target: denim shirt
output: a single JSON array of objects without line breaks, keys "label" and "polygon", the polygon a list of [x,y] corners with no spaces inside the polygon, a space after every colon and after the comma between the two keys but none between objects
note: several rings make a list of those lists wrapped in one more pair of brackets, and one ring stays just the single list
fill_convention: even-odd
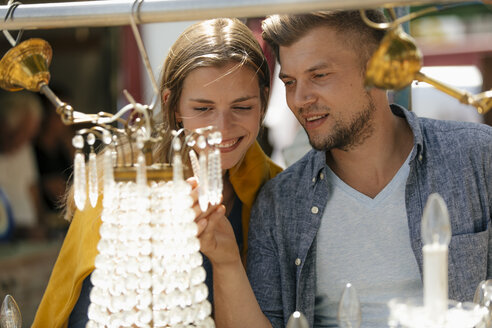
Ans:
[{"label": "denim shirt", "polygon": [[[481,280],[492,278],[492,252],[488,252],[492,241],[489,227],[492,211],[492,128],[483,124],[443,121],[421,118],[399,106],[391,105],[393,114],[405,118],[411,128],[414,138],[414,147],[410,156],[410,172],[406,184],[405,199],[411,245],[422,277],[422,261],[421,219],[428,196],[435,192],[439,193],[447,203],[451,224],[452,236],[449,248],[449,298],[459,301],[471,301],[476,287]],[[284,327],[291,313],[297,310],[305,314],[311,327],[313,323],[316,286],[316,236],[327,200],[328,188],[326,178],[326,152],[311,150],[304,157],[266,184],[262,189],[253,208],[250,225],[247,270],[252,287],[262,310],[269,319],[274,327]]]}]

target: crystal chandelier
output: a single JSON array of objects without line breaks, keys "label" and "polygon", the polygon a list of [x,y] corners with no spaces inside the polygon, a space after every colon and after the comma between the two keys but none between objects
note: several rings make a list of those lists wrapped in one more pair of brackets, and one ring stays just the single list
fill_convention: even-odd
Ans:
[{"label": "crystal chandelier", "polygon": [[[74,198],[77,207],[81,210],[87,206],[95,207],[98,200],[98,173],[96,157],[93,148],[97,134],[106,145],[106,150],[102,155],[103,168],[103,206],[97,256],[95,260],[95,269],[90,278],[94,286],[90,294],[89,321],[88,327],[201,327],[206,328],[215,326],[210,316],[212,306],[207,299],[208,291],[204,282],[206,274],[202,264],[194,212],[192,208],[191,187],[184,179],[181,152],[182,145],[176,131],[172,146],[173,150],[172,181],[161,178],[169,167],[156,169],[162,174],[149,178],[146,173],[156,174],[154,167],[147,167],[144,151],[148,142],[143,129],[136,129],[136,143],[138,153],[134,169],[121,176],[117,162],[117,136],[100,127],[82,130],[72,140],[77,151],[74,163]],[[193,149],[189,151],[193,168],[200,180],[199,195],[200,206],[206,210],[209,203],[219,204],[222,190],[220,153],[215,146],[221,142],[221,134],[210,127],[188,132],[185,139],[188,146],[196,146],[199,150],[198,157]],[[84,146],[83,133],[86,133],[85,142],[91,149],[87,166],[82,150]],[[127,180],[129,172],[135,172],[135,180]]]}]

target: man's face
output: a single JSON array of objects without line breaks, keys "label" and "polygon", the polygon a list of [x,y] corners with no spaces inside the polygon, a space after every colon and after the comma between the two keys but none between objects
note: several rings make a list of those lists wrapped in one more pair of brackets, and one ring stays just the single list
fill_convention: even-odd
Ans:
[{"label": "man's face", "polygon": [[317,150],[329,150],[333,148],[348,150],[362,144],[364,140],[372,134],[375,107],[371,95],[364,89],[360,55],[353,49],[344,38],[344,34],[339,33],[328,27],[317,27],[310,31],[296,42],[289,46],[281,46],[279,50],[281,63],[281,71],[279,75],[285,85],[287,103],[308,134],[311,145]]}]

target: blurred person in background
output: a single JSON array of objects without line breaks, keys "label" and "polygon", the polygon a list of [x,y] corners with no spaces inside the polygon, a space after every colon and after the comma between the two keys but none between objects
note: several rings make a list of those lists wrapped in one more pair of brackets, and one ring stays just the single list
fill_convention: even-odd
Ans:
[{"label": "blurred person in background", "polygon": [[39,97],[35,94],[25,91],[20,92],[6,93],[0,94],[0,187],[4,192],[11,205],[15,229],[14,237],[19,238],[43,238],[44,230],[41,226],[40,214],[42,210],[39,196],[38,177],[39,179],[32,143],[39,130],[42,113],[42,107]]}]

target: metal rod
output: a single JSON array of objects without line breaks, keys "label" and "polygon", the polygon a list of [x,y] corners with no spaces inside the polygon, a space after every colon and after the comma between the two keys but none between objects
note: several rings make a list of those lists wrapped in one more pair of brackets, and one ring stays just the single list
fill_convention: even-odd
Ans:
[{"label": "metal rod", "polygon": [[[138,4],[137,16],[137,23],[150,23],[207,19],[217,17],[259,17],[276,13],[296,13],[327,9],[357,9],[390,6],[403,6],[411,4],[431,4],[437,2],[432,0],[301,0],[146,0]],[[74,27],[89,27],[129,25],[134,0],[100,0],[98,1],[64,2],[56,3],[30,4],[22,4],[17,7],[10,18],[0,22],[0,29],[12,30],[27,29],[44,29]],[[0,6],[0,17],[6,17],[9,5]],[[452,3],[460,0],[451,0]]]},{"label": "metal rod", "polygon": [[427,83],[439,90],[459,100],[461,103],[469,105],[473,104],[473,101],[471,93],[453,87],[432,78],[420,72],[417,72],[415,78],[418,81]]}]

